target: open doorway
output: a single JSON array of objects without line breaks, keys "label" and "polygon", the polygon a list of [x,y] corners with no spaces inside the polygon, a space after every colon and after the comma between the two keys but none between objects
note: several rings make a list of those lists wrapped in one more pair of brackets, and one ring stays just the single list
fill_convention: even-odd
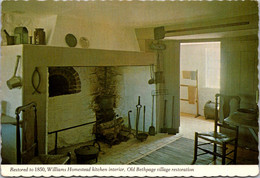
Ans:
[{"label": "open doorway", "polygon": [[216,93],[219,93],[220,89],[220,42],[200,42],[198,43],[181,43],[180,46],[180,113],[180,132],[186,137],[193,139],[194,137],[194,132],[204,132],[211,131],[214,127],[214,97]]}]

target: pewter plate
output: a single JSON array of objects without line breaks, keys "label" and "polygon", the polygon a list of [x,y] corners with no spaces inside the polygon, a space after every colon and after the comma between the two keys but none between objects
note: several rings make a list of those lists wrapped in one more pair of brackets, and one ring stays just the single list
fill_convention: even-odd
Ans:
[{"label": "pewter plate", "polygon": [[89,46],[89,42],[87,38],[85,37],[81,37],[79,41],[79,45],[80,44],[82,48],[88,48]]},{"label": "pewter plate", "polygon": [[76,37],[72,34],[67,34],[65,38],[65,40],[68,46],[71,47],[75,47],[77,45],[77,41]]}]

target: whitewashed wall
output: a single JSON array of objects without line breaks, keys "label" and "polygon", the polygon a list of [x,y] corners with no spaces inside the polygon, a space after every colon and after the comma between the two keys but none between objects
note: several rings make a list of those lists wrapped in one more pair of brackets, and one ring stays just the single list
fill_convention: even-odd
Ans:
[{"label": "whitewashed wall", "polygon": [[[49,132],[70,127],[82,124],[89,122],[95,121],[95,114],[90,107],[92,98],[90,91],[91,82],[90,78],[90,74],[93,73],[93,67],[73,67],[78,72],[81,82],[81,92],[74,94],[64,95],[52,97],[48,97],[48,106],[47,110],[48,118],[48,130]],[[80,127],[58,133],[58,147],[67,146],[91,140],[94,138],[92,132],[93,124],[88,125]],[[53,134],[48,136],[48,150],[50,151],[54,149],[55,138],[55,134]]]},{"label": "whitewashed wall", "polygon": [[[259,72],[257,68],[258,64],[258,53],[257,51],[258,47],[258,43],[257,36],[247,36],[239,38],[231,38],[223,39],[221,49],[221,58],[223,59],[221,62],[221,93],[228,95],[235,95],[240,96],[241,100],[240,108],[257,108],[256,99],[256,91],[258,87],[259,83],[259,77],[258,79]],[[248,129],[244,127],[239,127],[239,145],[240,145],[258,150],[258,143],[254,139]],[[258,130],[255,131],[258,132]]]},{"label": "whitewashed wall", "polygon": [[[9,14],[3,13],[2,16],[2,29],[6,29],[10,36],[14,35],[14,31],[16,27],[26,27],[28,31],[28,35],[30,36],[34,36],[33,33],[34,35],[35,28],[44,28],[45,33],[46,35],[46,39],[47,45],[51,44],[49,42],[52,38],[53,33],[54,31],[57,18],[57,15],[47,15],[49,16],[43,15],[38,15],[40,16],[35,15],[31,16],[22,14],[17,14],[13,13]],[[5,32],[4,34],[2,30],[2,40],[1,45],[7,45]],[[34,37],[33,39],[33,44],[34,42]]]},{"label": "whitewashed wall", "polygon": [[[51,46],[55,46],[68,47],[65,40],[65,36],[70,33],[74,35],[77,39],[77,44],[76,48],[81,48],[79,41],[80,37],[86,37],[89,41],[89,48],[96,49],[122,50],[131,51],[140,51],[138,43],[136,39],[134,28],[127,27],[116,24],[110,24],[106,22],[102,23],[98,23],[89,21],[89,19],[84,19],[80,17],[62,16],[57,15],[49,16],[31,16],[20,14],[11,13],[13,14],[3,14],[2,19],[3,19],[2,28],[7,30],[8,34],[13,36],[15,27],[23,26],[27,28],[29,32],[29,34],[33,36],[34,28],[44,28],[46,36],[46,44]],[[2,45],[6,45],[6,35],[2,32]]]},{"label": "whitewashed wall", "polygon": [[[23,56],[22,55],[22,50],[21,45],[17,46],[13,46],[8,48],[6,47],[2,47],[1,54],[1,81],[0,85],[1,109],[1,113],[5,114],[12,117],[15,117],[15,109],[19,106],[21,106],[23,101],[22,98],[23,87],[21,88],[17,88],[10,90],[7,85],[6,82],[8,80],[13,76],[16,63],[17,59],[17,55]],[[21,77],[23,80],[23,60],[21,57],[19,62],[16,75]]]},{"label": "whitewashed wall", "polygon": [[[143,130],[143,111],[144,106],[146,107],[145,118],[145,131],[147,132],[148,131],[151,124],[152,102],[152,98],[151,94],[152,90],[155,90],[155,85],[150,85],[149,86],[148,81],[150,78],[150,67],[148,66],[130,66],[126,67],[120,67],[121,69],[120,70],[122,74],[121,79],[122,79],[120,95],[121,100],[120,103],[118,110],[117,108],[117,113],[119,113],[125,120],[126,126],[128,122],[127,117],[129,116],[127,115],[129,110],[132,110],[131,114],[130,112],[131,124],[132,128],[135,128],[136,118],[136,106],[138,102],[138,96],[140,96],[140,101],[142,106],[140,115],[139,126],[138,128],[140,132],[141,131]],[[155,127],[156,119],[156,113],[154,110],[154,125]]]},{"label": "whitewashed wall", "polygon": [[[74,94],[57,96],[53,97],[48,97],[48,106],[47,110],[48,118],[48,130],[49,132],[81,124],[88,122],[95,121],[95,114],[91,108],[91,103],[92,99],[90,85],[91,87],[91,75],[94,71],[94,67],[73,67],[79,74],[81,82],[81,92]],[[152,102],[151,91],[154,90],[155,85],[149,85],[148,81],[150,78],[150,66],[130,66],[128,67],[118,67],[118,70],[121,75],[117,75],[117,84],[118,96],[119,94],[117,105],[115,109],[115,113],[124,118],[124,124],[128,125],[128,111],[132,109],[131,118],[131,122],[132,128],[135,128],[136,112],[136,107],[138,100],[138,96],[141,96],[141,105],[146,107],[146,113],[145,131],[148,132],[151,122],[151,110]],[[84,142],[95,139],[92,133],[93,124],[77,128],[58,133],[58,147],[62,147]],[[48,151],[54,150],[55,135],[53,134],[48,136]],[[139,130],[143,131],[143,108],[142,106],[139,123]],[[155,118],[156,112],[154,115],[154,125],[155,123]]]},{"label": "whitewashed wall", "polygon": [[[199,113],[200,115],[204,115],[204,106],[207,101],[210,100],[214,102],[215,101],[215,97],[214,97],[216,93],[219,93],[220,88],[210,88],[206,87],[206,51],[208,49],[214,50],[214,51],[216,55],[211,56],[216,58],[214,59],[220,58],[220,45],[217,43],[198,43],[194,44],[190,43],[184,43],[181,45],[180,56],[180,83],[183,84],[192,85],[196,85],[196,80],[184,79],[183,80],[182,71],[193,71],[198,70],[199,76],[198,86],[199,104]],[[197,104],[191,104],[190,105],[188,101],[180,101],[180,111],[185,113],[196,114],[197,114],[196,105]],[[188,88],[186,87],[180,87],[180,97],[186,99],[188,99]]]}]

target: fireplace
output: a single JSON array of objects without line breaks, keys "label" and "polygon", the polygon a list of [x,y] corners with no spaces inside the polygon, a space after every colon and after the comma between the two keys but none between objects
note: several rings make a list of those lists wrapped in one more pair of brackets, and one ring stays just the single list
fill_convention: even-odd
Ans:
[{"label": "fireplace", "polygon": [[115,144],[119,144],[122,141],[128,140],[128,137],[123,133],[125,126],[124,128],[123,122],[124,120],[115,113],[116,104],[119,97],[117,75],[121,75],[119,67],[110,67],[106,66],[104,67],[96,67],[93,75],[95,75],[95,80],[92,85],[93,106],[92,108],[96,115],[96,120],[97,122],[93,130],[97,140],[107,143],[111,146]]}]

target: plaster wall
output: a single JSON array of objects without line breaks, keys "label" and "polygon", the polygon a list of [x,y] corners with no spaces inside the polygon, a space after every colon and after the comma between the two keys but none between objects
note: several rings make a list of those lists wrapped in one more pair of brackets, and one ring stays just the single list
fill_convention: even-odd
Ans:
[{"label": "plaster wall", "polygon": [[[206,86],[206,77],[212,77],[210,76],[206,76],[207,70],[207,51],[213,53],[211,56],[213,61],[214,60],[220,59],[220,43],[182,43],[180,50],[180,83],[188,85],[196,85],[196,80],[184,79],[181,71],[194,71],[198,70],[198,84],[199,106],[199,114],[203,116],[204,114],[204,106],[207,101],[210,100],[213,102],[215,101],[215,94],[219,92],[220,88],[210,88]],[[180,111],[186,113],[197,115],[196,104],[191,104],[187,101],[180,101]],[[188,87],[180,87],[180,98],[188,99]],[[217,73],[214,74],[217,75]]]},{"label": "plaster wall", "polygon": [[60,46],[67,47],[65,40],[65,36],[69,33],[73,34],[77,38],[78,42],[76,47],[81,47],[79,43],[80,37],[86,37],[89,41],[89,48],[96,49],[122,50],[133,51],[140,51],[136,38],[134,28],[127,27],[121,26],[118,24],[103,22],[105,23],[100,23],[92,22],[87,19],[79,18],[81,17],[58,16],[56,26],[55,24],[55,29],[52,40],[50,41],[50,45],[55,46]]},{"label": "plaster wall", "polygon": [[[180,43],[177,41],[164,41],[165,45],[166,45],[166,49],[161,51],[162,55],[160,59],[161,66],[160,64],[161,69],[163,69],[163,74],[165,79],[165,83],[163,84],[158,85],[157,89],[167,88],[167,94],[165,95],[159,96],[157,97],[159,101],[160,102],[157,102],[158,111],[157,116],[157,130],[163,127],[164,123],[163,119],[164,117],[163,113],[164,109],[164,101],[167,100],[166,105],[166,113],[165,124],[167,128],[173,128],[175,133],[179,133],[180,119],[180,100],[179,102],[180,94],[180,86],[179,88],[180,80]],[[174,102],[173,101],[173,95],[174,97]],[[174,106],[172,104],[174,103]]]},{"label": "plaster wall", "polygon": [[[65,40],[65,36],[68,34],[73,34],[77,39],[77,43],[76,48],[82,48],[79,41],[80,37],[86,37],[89,41],[89,48],[96,49],[120,50],[135,51],[140,51],[140,49],[136,37],[134,28],[130,27],[123,26],[115,23],[110,23],[104,22],[102,23],[92,22],[86,19],[79,17],[55,15],[37,15],[31,16],[23,14],[10,13],[6,13],[2,15],[3,22],[2,25],[3,29],[6,29],[9,35],[13,35],[15,27],[19,27],[23,26],[27,28],[29,33],[29,36],[33,36],[35,28],[44,28],[46,36],[46,44],[51,46],[55,46],[68,47]],[[3,40],[1,44],[6,46],[6,36],[2,31]],[[34,38],[33,41],[34,44]]]},{"label": "plaster wall", "polygon": [[[136,123],[136,110],[137,112],[136,106],[138,102],[138,96],[140,96],[140,102],[142,106],[140,114],[138,127],[139,131],[143,131],[143,125],[144,105],[145,107],[145,131],[148,132],[151,125],[152,102],[152,98],[151,93],[155,88],[155,84],[149,85],[148,81],[150,78],[150,66],[125,66],[120,69],[121,73],[122,73],[120,85],[122,87],[124,87],[120,89],[120,97],[121,101],[118,110],[117,108],[117,113],[124,118],[125,124],[128,125],[128,111],[131,110],[130,116],[131,122],[131,127],[135,129]],[[156,112],[154,108],[154,127],[156,122]],[[156,103],[156,99],[155,97],[154,103]]]},{"label": "plaster wall", "polygon": [[[6,82],[8,80],[13,76],[17,59],[17,55],[23,56],[22,55],[22,50],[21,46],[12,46],[10,47],[2,47],[1,54],[1,79],[0,83],[1,89],[0,88],[1,100],[1,113],[15,118],[15,110],[17,107],[22,105],[23,99],[22,101],[22,96],[23,88],[17,88],[10,90],[7,85]],[[23,78],[23,60],[21,57],[20,59],[17,70],[16,76],[21,76],[19,77]]]},{"label": "plaster wall", "polygon": [[[258,73],[258,68],[257,70],[258,62],[258,53],[257,49],[258,45],[258,41],[256,36],[248,36],[245,38],[233,38],[223,39],[221,42],[221,76],[221,86],[220,93],[228,95],[235,95],[240,96],[241,100],[240,107],[243,108],[257,108],[256,93],[259,84]],[[239,144],[250,148],[257,149],[258,143],[256,143],[248,129],[240,126],[239,131]],[[258,132],[258,130],[255,131]]]},{"label": "plaster wall", "polygon": [[[57,15],[36,15],[30,16],[25,14],[7,13],[3,13],[2,16],[2,29],[6,29],[10,36],[14,35],[14,31],[16,27],[26,27],[28,31],[28,35],[30,36],[34,36],[34,34],[35,28],[44,28],[45,33],[46,35],[46,39],[47,45],[49,45],[53,34],[57,18]],[[2,32],[2,40],[1,45],[7,45],[6,39],[6,35]],[[34,42],[34,37],[33,38],[33,44]]]}]

